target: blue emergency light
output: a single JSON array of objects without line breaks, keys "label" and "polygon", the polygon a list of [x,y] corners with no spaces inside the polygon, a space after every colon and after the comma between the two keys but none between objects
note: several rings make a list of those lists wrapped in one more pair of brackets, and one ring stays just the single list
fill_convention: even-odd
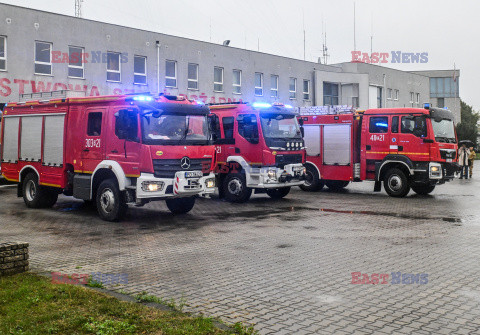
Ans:
[{"label": "blue emergency light", "polygon": [[284,107],[288,109],[293,109],[293,106],[291,105],[285,105]]},{"label": "blue emergency light", "polygon": [[272,107],[272,105],[268,103],[260,102],[256,102],[251,105],[255,108],[268,108]]},{"label": "blue emergency light", "polygon": [[430,103],[424,103],[424,109],[428,109],[426,110],[430,109],[431,105]]},{"label": "blue emergency light", "polygon": [[138,101],[151,101],[154,99],[150,96],[146,96],[140,95],[139,96],[135,96],[134,95],[133,100]]}]

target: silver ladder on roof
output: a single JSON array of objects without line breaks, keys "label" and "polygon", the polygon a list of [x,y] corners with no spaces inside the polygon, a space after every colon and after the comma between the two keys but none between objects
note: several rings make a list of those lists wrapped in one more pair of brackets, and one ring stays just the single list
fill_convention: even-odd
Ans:
[{"label": "silver ladder on roof", "polygon": [[350,114],[355,113],[356,109],[352,106],[346,105],[336,105],[334,106],[317,106],[301,107],[297,108],[297,112],[301,115],[321,115],[342,114]]},{"label": "silver ladder on roof", "polygon": [[19,102],[23,102],[37,100],[42,100],[59,99],[79,97],[86,97],[86,91],[63,90],[57,90],[55,91],[43,92],[29,93],[19,94]]}]

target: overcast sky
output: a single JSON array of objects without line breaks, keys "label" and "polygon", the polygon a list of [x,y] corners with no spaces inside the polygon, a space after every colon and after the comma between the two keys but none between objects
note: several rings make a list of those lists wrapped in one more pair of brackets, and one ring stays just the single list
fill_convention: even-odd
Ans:
[{"label": "overcast sky", "polygon": [[[350,61],[354,43],[353,34],[353,0],[235,0],[138,0],[134,1],[120,0],[84,0],[82,8],[84,18],[128,26],[174,35],[218,43],[230,38],[231,46],[257,50],[259,41],[261,51],[295,58],[303,59],[303,26],[306,31],[306,60],[317,61],[322,51],[322,20],[326,26],[327,42],[330,56],[329,63]],[[380,0],[356,0],[356,22],[357,50],[370,52],[370,37],[373,33],[373,51],[384,52],[398,51],[407,52],[428,52],[428,64],[388,64],[388,66],[404,70],[453,69],[454,64],[461,70],[460,87],[460,97],[476,109],[480,110],[480,95],[477,90],[478,73],[476,59],[480,49],[480,28],[478,22],[480,11],[480,2],[469,0],[404,0],[400,1]],[[70,15],[74,15],[74,0],[9,0],[1,2]]]}]

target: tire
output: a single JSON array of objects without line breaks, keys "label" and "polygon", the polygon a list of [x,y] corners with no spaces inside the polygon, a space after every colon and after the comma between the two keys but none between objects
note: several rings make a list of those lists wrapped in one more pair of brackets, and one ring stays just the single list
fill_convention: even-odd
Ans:
[{"label": "tire", "polygon": [[25,178],[22,183],[22,188],[23,198],[25,203],[27,207],[32,208],[51,208],[57,201],[58,197],[58,193],[54,189],[43,187],[39,185],[38,178],[36,174],[32,172],[28,174]]},{"label": "tire", "polygon": [[329,180],[325,181],[325,185],[331,190],[334,191],[338,191],[348,186],[349,182],[350,181],[348,181]]},{"label": "tire", "polygon": [[395,197],[405,197],[409,193],[410,189],[408,178],[402,170],[394,168],[386,172],[384,179],[384,188],[388,195]]},{"label": "tire", "polygon": [[318,172],[316,168],[309,164],[307,165],[306,166],[306,179],[304,184],[299,187],[304,191],[309,192],[313,192],[318,191],[322,189],[324,185],[323,181],[321,180]]},{"label": "tire", "polygon": [[167,199],[166,204],[169,210],[174,214],[185,214],[192,210],[195,204],[195,197],[190,197],[186,198]]},{"label": "tire", "polygon": [[411,188],[414,192],[420,195],[427,195],[429,194],[434,190],[436,185],[413,183],[412,182]]},{"label": "tire", "polygon": [[102,182],[99,186],[96,193],[96,203],[97,211],[101,219],[107,221],[113,222],[114,221],[118,221],[124,217],[128,208],[122,193],[119,189],[117,182],[111,179],[107,179]]},{"label": "tire", "polygon": [[289,187],[282,187],[284,188],[270,189],[266,189],[266,191],[267,195],[271,197],[273,199],[281,199],[285,197],[289,193],[291,188]]},{"label": "tire", "polygon": [[227,201],[237,203],[243,203],[249,200],[252,193],[252,189],[246,186],[246,178],[244,173],[229,173],[224,180],[223,185],[222,185],[225,198]]}]

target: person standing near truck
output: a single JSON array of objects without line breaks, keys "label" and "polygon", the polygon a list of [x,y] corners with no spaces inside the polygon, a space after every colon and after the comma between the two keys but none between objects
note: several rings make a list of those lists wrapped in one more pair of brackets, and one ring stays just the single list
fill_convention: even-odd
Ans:
[{"label": "person standing near truck", "polygon": [[475,152],[473,147],[470,147],[470,153],[468,158],[469,168],[470,178],[472,178],[473,174],[474,161],[476,157],[476,152]]},{"label": "person standing near truck", "polygon": [[460,179],[468,179],[468,159],[470,154],[470,150],[467,148],[465,144],[463,144],[459,150],[458,154],[459,160],[459,164],[461,168],[461,172]]}]

